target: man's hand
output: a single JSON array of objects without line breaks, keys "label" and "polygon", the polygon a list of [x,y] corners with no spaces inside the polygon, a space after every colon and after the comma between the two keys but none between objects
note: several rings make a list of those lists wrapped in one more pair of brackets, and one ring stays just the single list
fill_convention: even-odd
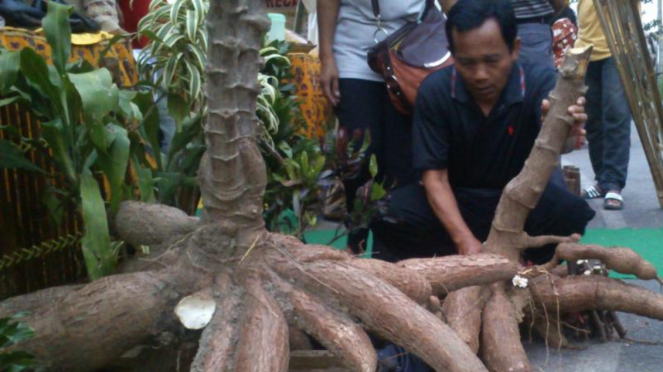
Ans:
[{"label": "man's hand", "polygon": [[[579,97],[576,104],[569,107],[568,112],[574,119],[574,124],[567,138],[567,141],[561,153],[567,153],[571,151],[575,148],[579,148],[581,144],[585,142],[586,131],[584,130],[584,126],[587,120],[587,115],[585,112],[585,97]],[[542,122],[543,122],[550,108],[550,102],[544,99],[542,103]]]},{"label": "man's hand", "polygon": [[333,55],[321,61],[321,72],[320,79],[325,97],[331,102],[333,106],[337,106],[340,101],[339,82],[339,74]]},{"label": "man's hand", "polygon": [[460,255],[471,255],[480,253],[482,248],[482,244],[473,236],[462,241],[457,244],[457,250]]}]

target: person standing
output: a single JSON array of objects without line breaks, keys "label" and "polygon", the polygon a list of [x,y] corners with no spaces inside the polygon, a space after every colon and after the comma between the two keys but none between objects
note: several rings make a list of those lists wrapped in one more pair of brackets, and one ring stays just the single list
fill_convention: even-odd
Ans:
[{"label": "person standing", "polygon": [[[398,112],[389,97],[383,77],[370,69],[367,63],[367,51],[376,44],[376,38],[381,39],[397,30],[409,21],[415,21],[424,8],[425,0],[326,0],[317,2],[320,56],[321,64],[321,83],[325,95],[333,105],[340,125],[346,130],[350,138],[361,138],[370,131],[371,144],[368,152],[376,155],[380,172],[378,178],[387,185],[405,185],[415,181],[415,173],[412,167],[411,117]],[[348,211],[352,209],[354,197],[357,189],[369,179],[368,171],[356,178],[344,181]],[[373,12],[372,1],[378,1],[380,12],[380,26],[385,32],[375,32],[378,28],[378,20]],[[349,248],[365,238],[361,236],[349,236]]]},{"label": "person standing", "polygon": [[[510,0],[515,15],[518,26],[518,30],[517,34],[520,39],[521,47],[519,58],[519,62],[526,64],[538,63],[542,63],[550,67],[554,66],[554,59],[552,49],[553,42],[550,23],[555,13],[564,9],[566,5],[566,0]],[[457,1],[457,0],[443,0],[442,5],[446,14]]]},{"label": "person standing", "polygon": [[584,198],[604,198],[604,208],[608,210],[621,210],[625,206],[621,193],[626,184],[629,156],[631,121],[631,113],[623,86],[620,80],[615,60],[611,53],[598,16],[593,0],[580,0],[578,6],[579,35],[575,47],[594,46],[586,76],[588,91],[586,95],[588,120],[586,127],[590,159],[595,175],[595,185],[583,189]]}]

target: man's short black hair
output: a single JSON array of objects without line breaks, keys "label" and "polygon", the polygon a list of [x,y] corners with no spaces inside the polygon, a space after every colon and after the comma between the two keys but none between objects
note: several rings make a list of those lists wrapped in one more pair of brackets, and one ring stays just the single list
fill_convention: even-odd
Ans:
[{"label": "man's short black hair", "polygon": [[495,19],[498,23],[501,30],[502,36],[510,51],[513,51],[514,46],[517,35],[517,23],[514,11],[509,0],[459,0],[451,9],[447,15],[446,30],[448,40],[451,52],[454,52],[454,43],[452,34],[452,30],[455,29],[460,32],[464,32],[478,28],[486,21],[490,19]]}]

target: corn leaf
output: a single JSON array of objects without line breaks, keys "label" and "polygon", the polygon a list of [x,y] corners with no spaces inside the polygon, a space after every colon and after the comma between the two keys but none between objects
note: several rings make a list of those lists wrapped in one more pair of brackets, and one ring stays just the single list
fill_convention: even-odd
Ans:
[{"label": "corn leaf", "polygon": [[5,51],[0,54],[0,91],[4,95],[6,95],[10,88],[15,84],[18,77],[18,72],[20,68],[21,57],[19,51]]},{"label": "corn leaf", "polygon": [[91,72],[78,74],[67,74],[70,80],[76,88],[82,101],[84,115],[86,121],[91,121],[100,120],[107,115],[119,105],[119,90],[113,83],[112,77],[110,73],[107,69],[99,69]]},{"label": "corn leaf", "polygon": [[110,149],[106,152],[99,152],[98,164],[107,178],[111,188],[111,196],[110,200],[111,212],[116,212],[123,197],[123,187],[130,154],[130,141],[126,129],[114,124],[108,124],[105,129],[107,136],[110,140]]},{"label": "corn leaf", "polygon": [[97,182],[89,170],[84,170],[81,176],[80,192],[82,215],[85,228],[85,233],[82,239],[82,250],[89,276],[92,281],[111,274],[114,268],[115,262],[115,257],[112,251],[105,207],[103,199]]},{"label": "corn leaf", "polygon": [[49,122],[42,123],[42,136],[47,142],[58,165],[69,181],[73,184],[77,184],[78,177],[74,163],[70,155],[70,145],[65,143],[66,133],[61,118],[57,118]]},{"label": "corn leaf", "polygon": [[47,40],[52,50],[52,55],[53,63],[60,75],[64,75],[66,71],[66,65],[71,55],[71,28],[69,22],[69,16],[73,11],[73,6],[59,4],[54,1],[49,1],[48,6],[47,15],[43,18],[42,23]]},{"label": "corn leaf", "polygon": [[0,138],[0,155],[0,169],[21,169],[45,174],[45,172],[26,158],[22,151],[15,145],[11,142]]}]

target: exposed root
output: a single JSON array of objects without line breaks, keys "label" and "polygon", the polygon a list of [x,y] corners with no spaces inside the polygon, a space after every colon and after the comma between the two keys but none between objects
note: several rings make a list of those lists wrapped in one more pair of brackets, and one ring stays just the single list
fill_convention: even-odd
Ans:
[{"label": "exposed root", "polygon": [[609,248],[593,245],[569,244],[562,244],[557,247],[555,258],[546,265],[546,269],[550,270],[556,266],[560,260],[564,260],[572,262],[576,262],[577,260],[598,259],[609,269],[620,273],[633,275],[644,280],[656,280],[660,281],[655,267],[650,263],[645,260],[637,253],[631,249],[617,247]]},{"label": "exposed root", "polygon": [[554,284],[542,278],[535,278],[536,285],[529,286],[536,306],[546,306],[551,312],[558,308],[561,313],[592,310],[606,310],[630,313],[663,321],[663,296],[641,287],[624,283],[618,280],[600,276],[571,276],[566,278],[555,280]]},{"label": "exposed root", "polygon": [[478,359],[450,328],[444,324],[437,318],[393,287],[372,276],[364,274],[360,269],[338,262],[317,262],[305,265],[308,275],[301,273],[297,266],[282,264],[275,265],[274,269],[283,276],[294,280],[297,286],[302,286],[324,296],[333,296],[348,307],[350,312],[362,320],[367,327],[383,337],[392,341],[417,355],[435,369],[449,371],[486,371]]},{"label": "exposed root", "polygon": [[340,358],[349,370],[360,372],[374,372],[377,364],[377,356],[369,338],[362,328],[346,315],[327,307],[309,295],[301,291],[293,290],[288,297],[293,309],[294,320],[297,326],[313,336],[326,348]]},{"label": "exposed root", "polygon": [[[169,276],[174,277],[176,273],[163,271],[158,273],[141,273],[121,275],[100,279],[66,296],[51,306],[47,310],[26,318],[25,322],[35,330],[35,337],[17,345],[20,350],[26,351],[34,355],[51,370],[74,371],[88,371],[103,367],[129,349],[145,341],[157,332],[164,331],[175,325],[174,309],[176,301],[182,296],[184,287],[189,291],[195,290],[196,286],[193,282],[169,282]],[[71,352],[72,344],[76,347],[76,352]]]},{"label": "exposed root", "polygon": [[[240,330],[234,370],[238,372],[262,372],[266,371],[287,372],[289,359],[288,326],[284,316],[275,300],[264,291],[259,280],[252,278],[248,278],[241,283],[247,292],[245,298],[240,323]],[[216,371],[210,368],[209,372]]]},{"label": "exposed root", "polygon": [[432,293],[432,289],[431,285],[423,275],[415,271],[404,268],[395,264],[379,260],[371,259],[356,259],[348,261],[349,265],[356,267],[364,271],[381,279],[397,288],[406,295],[418,303],[423,304],[427,303]]},{"label": "exposed root", "polygon": [[242,310],[242,304],[245,294],[241,288],[232,284],[231,278],[227,277],[219,277],[215,287],[215,291],[217,302],[217,308],[210,324],[205,328],[200,339],[198,351],[191,367],[191,372],[226,371],[233,365],[237,347],[237,341],[239,330],[239,324],[238,319]]},{"label": "exposed root", "polygon": [[489,294],[485,288],[486,287],[474,286],[461,289],[450,293],[446,298],[442,306],[443,314],[446,322],[470,348],[476,354],[480,348],[479,337],[481,329],[482,311],[487,298]]},{"label": "exposed root", "polygon": [[291,352],[297,350],[305,351],[306,350],[313,350],[314,347],[308,334],[307,334],[298,328],[293,326],[290,326],[288,331],[289,335],[289,343]]},{"label": "exposed root", "polygon": [[401,261],[397,265],[423,274],[432,285],[433,293],[439,296],[444,296],[451,292],[464,287],[486,285],[497,282],[511,279],[518,271],[517,263],[500,256],[492,254],[476,254],[478,255],[464,256],[457,255],[428,259],[412,259]]},{"label": "exposed root", "polygon": [[566,336],[562,333],[560,321],[549,317],[542,316],[541,314],[536,314],[538,315],[533,321],[533,329],[545,342],[546,347],[551,347],[557,349],[568,348],[570,344]]},{"label": "exposed root", "polygon": [[43,310],[50,305],[59,301],[68,295],[82,288],[84,285],[67,285],[69,286],[64,286],[49,288],[23,295],[10,298],[0,302],[0,318],[12,316],[13,314],[25,312],[32,313],[39,310]]},{"label": "exposed root", "polygon": [[503,284],[498,283],[490,286],[491,296],[486,305],[483,312],[483,328],[481,338],[481,357],[490,371],[495,372],[511,371],[516,372],[528,372],[532,370],[531,366],[522,345],[514,306],[504,294]]},{"label": "exposed root", "polygon": [[136,247],[143,245],[155,245],[164,243],[169,241],[175,237],[181,237],[195,230],[199,223],[199,219],[194,217],[189,216],[184,212],[176,208],[157,204],[151,204],[132,201],[128,201],[120,204],[119,210],[113,221],[115,229],[122,239]]}]

